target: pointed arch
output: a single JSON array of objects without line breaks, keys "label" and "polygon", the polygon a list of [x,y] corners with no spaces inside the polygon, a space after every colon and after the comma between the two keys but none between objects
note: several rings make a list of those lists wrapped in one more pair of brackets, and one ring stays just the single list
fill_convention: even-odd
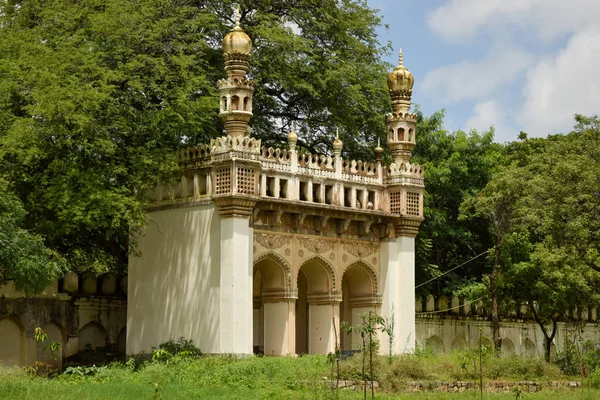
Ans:
[{"label": "pointed arch", "polygon": [[[298,271],[303,270],[308,282],[309,290],[312,292],[320,290],[315,290],[317,284],[314,280],[314,276],[311,283],[311,278],[309,275],[319,275],[319,268],[324,272],[328,282],[328,288],[319,291],[336,292],[337,288],[337,284],[335,271],[332,265],[326,260],[320,256],[315,255],[302,263]],[[297,283],[298,276],[296,276],[296,281]]]},{"label": "pointed arch", "polygon": [[467,348],[467,344],[466,340],[463,335],[458,335],[460,336],[455,337],[451,345],[451,351],[460,350]]},{"label": "pointed arch", "polygon": [[281,268],[282,276],[281,281],[283,288],[287,291],[291,291],[293,286],[292,279],[292,273],[291,268],[287,260],[280,255],[272,251],[268,251],[255,258],[253,263],[255,272],[259,269],[263,277],[270,275],[275,280],[277,280],[277,276],[273,276],[273,270],[270,271],[266,268],[262,268],[262,263],[271,261],[271,265],[276,265]]},{"label": "pointed arch", "polygon": [[443,341],[440,337],[436,335],[431,335],[426,341],[426,345],[425,343],[426,348],[434,352],[435,353],[443,353],[444,351],[444,345]]},{"label": "pointed arch", "polygon": [[3,343],[0,346],[0,365],[7,366],[18,366],[23,364],[24,327],[20,323],[12,318],[8,317],[0,320],[0,343]]},{"label": "pointed arch", "polygon": [[95,321],[90,321],[79,330],[79,350],[94,350],[98,348],[103,348],[107,346],[107,332],[105,328],[99,323]]},{"label": "pointed arch", "polygon": [[[369,290],[369,294],[378,295],[379,293],[379,279],[377,273],[373,267],[362,260],[358,260],[346,266],[342,273],[342,278],[346,276],[348,278],[350,285],[356,288],[363,286],[360,281],[365,278],[369,278],[371,285],[371,289]],[[359,272],[352,275],[353,270]],[[359,291],[365,292],[365,290],[361,290]]]}]

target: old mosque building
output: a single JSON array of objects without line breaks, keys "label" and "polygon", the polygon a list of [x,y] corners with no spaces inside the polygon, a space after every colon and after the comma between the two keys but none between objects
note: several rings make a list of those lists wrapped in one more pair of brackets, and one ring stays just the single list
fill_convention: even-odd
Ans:
[{"label": "old mosque building", "polygon": [[[388,85],[394,111],[385,116],[388,128],[387,143],[394,159],[391,165],[382,164],[382,147],[376,147],[377,161],[373,163],[342,159],[341,154],[343,144],[337,137],[333,144],[333,156],[299,153],[296,148],[297,136],[293,130],[288,134],[286,150],[261,147],[261,142],[248,133],[252,110],[253,81],[246,77],[253,43],[238,24],[223,40],[226,78],[219,81],[220,113],[227,134],[206,145],[181,151],[178,156],[185,170],[173,186],[156,188],[150,208],[150,222],[139,240],[140,257],[130,257],[127,315],[127,354],[147,351],[169,339],[183,337],[192,339],[203,352],[244,354],[259,351],[272,355],[334,352],[336,335],[340,335],[340,322],[360,323],[360,315],[370,310],[394,321],[393,353],[412,351],[415,346],[415,306],[414,285],[415,236],[423,217],[423,169],[409,162],[416,137],[416,116],[409,113],[414,78],[402,62],[389,74]],[[351,336],[341,334],[341,348],[349,349],[356,345]],[[387,337],[382,342],[384,352],[389,342]]]},{"label": "old mosque building", "polygon": [[[389,165],[383,164],[381,147],[377,144],[375,164],[341,158],[342,143],[336,136],[332,156],[297,152],[294,128],[287,136],[287,149],[266,148],[248,132],[252,111],[253,82],[246,77],[253,43],[238,24],[222,41],[227,78],[219,81],[220,113],[227,134],[202,146],[179,151],[178,157],[184,171],[170,183],[153,189],[146,230],[138,238],[140,255],[129,259],[129,275],[123,276],[68,273],[37,296],[27,296],[9,284],[0,288],[0,365],[24,365],[49,358],[43,344],[34,342],[34,329],[39,326],[48,334],[49,341],[62,344],[54,364],[83,351],[102,349],[131,355],[150,351],[161,343],[181,337],[192,340],[205,353],[288,355],[333,352],[337,341],[343,350],[358,349],[359,338],[339,332],[341,321],[357,325],[365,312],[372,311],[394,323],[392,339],[381,333],[381,352],[412,352],[416,346],[426,346],[436,352],[449,352],[485,341],[490,346],[491,327],[483,304],[472,304],[458,297],[415,298],[415,238],[423,217],[423,168],[409,162],[416,138],[416,115],[408,113],[414,79],[402,62],[387,76],[393,111],[386,115],[387,144],[394,161]],[[543,335],[538,325],[523,312],[507,316],[501,321],[502,351],[508,354],[543,355]],[[560,351],[568,337],[600,341],[597,308],[572,311],[569,322],[560,322],[552,349]]]}]

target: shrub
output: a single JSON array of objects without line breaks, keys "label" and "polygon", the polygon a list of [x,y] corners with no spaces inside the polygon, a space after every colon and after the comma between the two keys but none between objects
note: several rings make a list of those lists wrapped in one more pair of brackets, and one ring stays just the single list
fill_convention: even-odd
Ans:
[{"label": "shrub", "polygon": [[193,341],[181,337],[176,340],[170,340],[158,346],[158,348],[154,348],[152,352],[152,360],[160,362],[176,361],[185,358],[201,356],[201,352],[199,348],[196,347]]}]

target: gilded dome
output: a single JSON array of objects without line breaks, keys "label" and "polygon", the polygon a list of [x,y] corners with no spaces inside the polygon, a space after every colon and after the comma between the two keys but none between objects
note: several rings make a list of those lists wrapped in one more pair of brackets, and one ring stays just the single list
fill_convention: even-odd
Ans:
[{"label": "gilded dome", "polygon": [[336,135],[333,145],[334,152],[341,152],[343,145],[342,141],[339,138],[339,129],[336,129]]},{"label": "gilded dome", "polygon": [[224,37],[223,42],[223,52],[227,54],[236,53],[243,53],[250,54],[252,47],[252,42],[250,38],[243,30],[240,26],[240,16],[239,11],[240,10],[236,9],[236,26]]},{"label": "gilded dome", "polygon": [[390,91],[398,91],[403,92],[412,91],[414,83],[414,78],[410,71],[403,65],[403,61],[402,50],[400,50],[399,57],[399,65],[388,75],[388,79],[387,83]]}]

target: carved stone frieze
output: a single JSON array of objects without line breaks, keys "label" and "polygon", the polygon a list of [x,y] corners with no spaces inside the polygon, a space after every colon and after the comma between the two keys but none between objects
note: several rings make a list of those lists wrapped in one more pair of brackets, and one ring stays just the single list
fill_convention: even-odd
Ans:
[{"label": "carved stone frieze", "polygon": [[254,238],[255,241],[264,248],[273,250],[274,249],[278,249],[284,246],[289,244],[291,240],[289,236],[279,235],[275,234],[271,234],[255,233]]},{"label": "carved stone frieze", "polygon": [[334,249],[336,242],[332,240],[319,239],[313,238],[303,237],[299,239],[300,245],[309,251],[316,254],[320,254],[327,251]]},{"label": "carved stone frieze", "polygon": [[345,243],[344,246],[344,250],[351,255],[357,258],[367,257],[377,252],[377,246],[373,244],[369,243]]}]

